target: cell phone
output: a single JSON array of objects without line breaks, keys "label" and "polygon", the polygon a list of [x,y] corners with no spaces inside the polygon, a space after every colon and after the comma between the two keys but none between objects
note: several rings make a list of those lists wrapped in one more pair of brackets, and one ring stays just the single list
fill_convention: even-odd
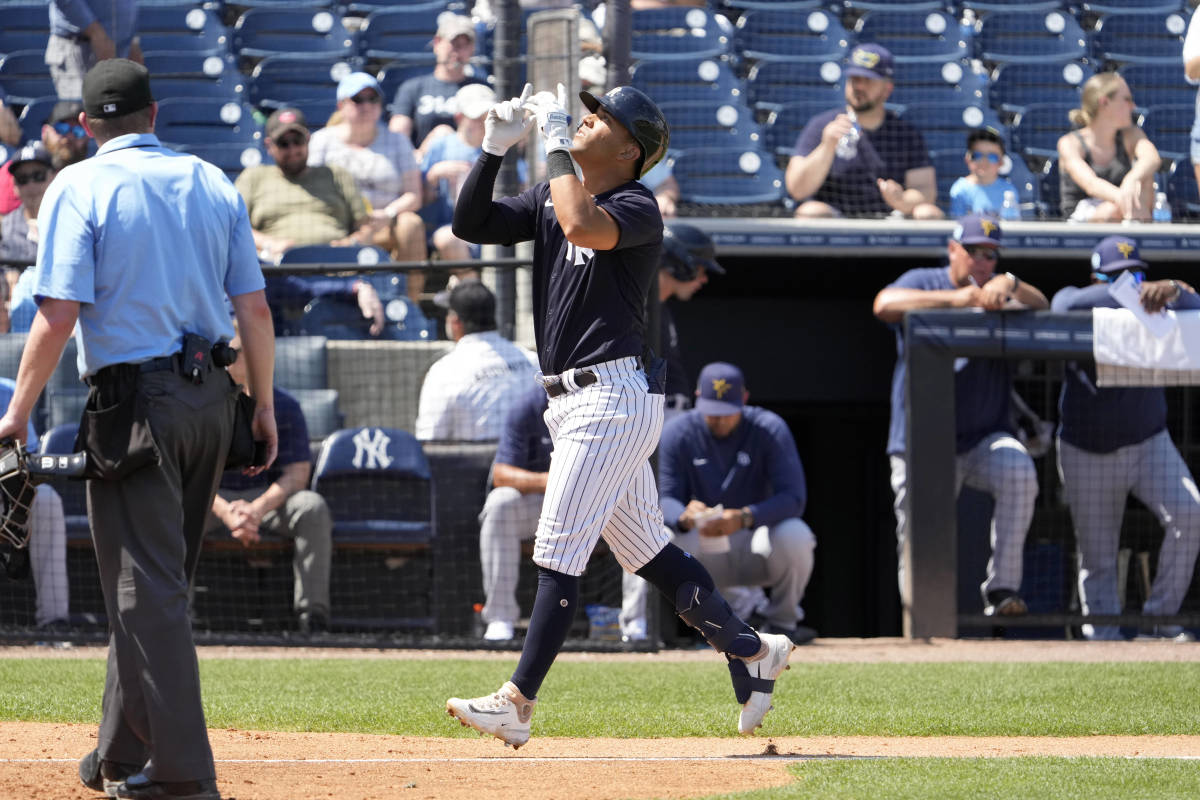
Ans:
[{"label": "cell phone", "polygon": [[254,443],[254,452],[251,466],[265,466],[267,457],[268,445],[267,441],[257,440]]}]

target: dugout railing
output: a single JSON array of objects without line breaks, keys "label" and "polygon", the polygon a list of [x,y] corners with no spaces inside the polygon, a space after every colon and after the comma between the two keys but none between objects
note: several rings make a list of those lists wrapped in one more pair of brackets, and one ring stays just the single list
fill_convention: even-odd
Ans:
[{"label": "dugout railing", "polygon": [[[1076,590],[1074,536],[1069,513],[1058,494],[1059,482],[1053,448],[1037,460],[1039,495],[1025,550],[1024,593],[1032,611],[1020,617],[998,618],[983,615],[977,587],[983,578],[982,564],[990,551],[987,528],[990,511],[955,496],[955,359],[994,358],[1014,361],[1014,384],[1041,418],[1056,421],[1058,393],[1065,361],[1093,361],[1093,321],[1090,312],[1065,313],[1016,311],[933,310],[908,313],[905,318],[908,487],[906,506],[911,531],[900,557],[909,580],[910,604],[903,612],[903,629],[907,638],[952,637],[968,633],[986,635],[1017,629],[1034,636],[1071,635],[1084,623],[1137,627],[1144,624],[1195,626],[1200,623],[1200,599],[1194,576],[1188,596],[1178,615],[1148,617],[1130,611],[1131,600],[1121,615],[1082,615]],[[1131,535],[1139,537],[1132,549],[1144,555],[1121,573],[1132,596],[1145,592],[1162,533],[1155,518],[1133,501],[1126,508],[1121,547],[1127,549]],[[1168,390],[1168,431],[1194,473],[1197,467],[1197,417],[1200,389],[1178,385]],[[964,549],[975,551],[974,574],[962,575]]]}]

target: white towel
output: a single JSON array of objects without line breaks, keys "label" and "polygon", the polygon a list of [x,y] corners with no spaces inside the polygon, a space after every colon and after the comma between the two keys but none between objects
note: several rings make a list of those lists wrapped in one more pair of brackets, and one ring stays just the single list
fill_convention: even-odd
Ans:
[{"label": "white towel", "polygon": [[1094,308],[1093,313],[1093,347],[1097,370],[1098,386],[1145,386],[1200,385],[1200,311],[1165,312],[1177,322],[1172,330],[1160,338],[1155,337],[1128,309]]}]

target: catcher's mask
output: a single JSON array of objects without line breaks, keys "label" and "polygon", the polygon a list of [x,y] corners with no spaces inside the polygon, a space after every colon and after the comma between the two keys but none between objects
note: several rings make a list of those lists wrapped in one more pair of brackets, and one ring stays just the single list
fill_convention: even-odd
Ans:
[{"label": "catcher's mask", "polygon": [[2,505],[0,523],[0,538],[17,548],[24,548],[28,543],[30,528],[30,512],[36,489],[27,462],[27,455],[22,444],[15,441],[0,442],[0,501]]}]

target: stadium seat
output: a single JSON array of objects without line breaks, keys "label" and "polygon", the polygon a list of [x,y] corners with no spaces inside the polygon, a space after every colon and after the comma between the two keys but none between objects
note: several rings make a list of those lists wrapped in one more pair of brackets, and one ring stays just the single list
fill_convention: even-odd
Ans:
[{"label": "stadium seat", "polygon": [[1174,161],[1190,162],[1190,135],[1195,119],[1195,103],[1152,105],[1145,112],[1141,127],[1164,159],[1170,159]]},{"label": "stadium seat", "polygon": [[670,102],[658,104],[670,127],[670,146],[673,151],[700,148],[737,149],[758,149],[762,144],[761,130],[750,108],[736,101],[721,103]]},{"label": "stadium seat", "polygon": [[7,97],[6,102],[10,104],[23,105],[41,97],[56,95],[54,85],[44,60],[45,50],[17,51],[0,56],[0,85]]},{"label": "stadium seat", "polygon": [[251,8],[238,18],[233,31],[233,46],[235,54],[242,58],[256,59],[281,54],[348,57],[354,54],[354,38],[345,27],[340,16],[331,11],[281,8]]},{"label": "stadium seat", "polygon": [[1166,185],[1166,191],[1172,207],[1173,219],[1177,221],[1195,221],[1200,219],[1200,194],[1192,165],[1184,161],[1176,161],[1172,167]]},{"label": "stadium seat", "polygon": [[728,102],[741,98],[745,103],[745,91],[741,81],[734,73],[728,62],[722,59],[707,58],[694,60],[642,61],[634,67],[630,83],[645,92],[659,104],[680,101],[707,103],[716,102]]},{"label": "stadium seat", "polygon": [[7,333],[0,337],[0,377],[11,379],[15,380],[27,337],[27,333]]},{"label": "stadium seat", "polygon": [[338,410],[339,393],[337,389],[329,388],[295,389],[281,386],[298,401],[305,418],[310,441],[320,441],[342,427],[344,421],[342,413]]},{"label": "stadium seat", "polygon": [[971,10],[977,17],[992,12],[1042,12],[1054,10],[1063,10],[1066,6],[1065,0],[962,0],[958,6],[963,10]]},{"label": "stadium seat", "polygon": [[1159,105],[1189,103],[1194,103],[1197,95],[1197,87],[1188,85],[1181,78],[1181,71],[1178,64],[1160,64],[1132,63],[1119,68],[1119,72],[1129,86],[1137,106],[1143,108]]},{"label": "stadium seat", "polygon": [[783,173],[776,165],[771,154],[758,150],[697,149],[680,152],[673,160],[673,174],[680,187],[681,202],[707,205],[738,205],[779,204],[785,197]]},{"label": "stadium seat", "polygon": [[762,9],[749,11],[737,20],[735,32],[735,50],[748,59],[773,59],[812,62],[832,62],[840,64],[846,55],[851,37],[835,15],[824,9],[813,10],[806,13],[781,10]]},{"label": "stadium seat", "polygon": [[18,119],[22,134],[22,142],[40,139],[42,127],[52,112],[54,106],[58,101],[57,96],[50,96],[35,98],[28,102],[22,110]]},{"label": "stadium seat", "polygon": [[1012,130],[1014,149],[1023,154],[1045,158],[1057,158],[1057,141],[1072,129],[1068,114],[1076,105],[1048,103],[1046,104],[1031,104],[1016,116]]},{"label": "stadium seat", "polygon": [[[324,100],[330,105],[330,112],[336,105],[336,90],[338,82],[344,77],[360,67],[357,59],[347,59],[337,56],[299,57],[290,55],[278,55],[263,59],[254,68],[250,77],[249,96],[251,104],[259,108],[273,109],[294,105],[297,101]],[[306,118],[311,122],[317,121],[309,118],[306,113]]]},{"label": "stadium seat", "polygon": [[193,145],[230,144],[257,145],[261,140],[262,131],[254,116],[253,109],[249,104],[202,98],[168,99],[158,102],[158,114],[155,127],[157,135],[164,143]]},{"label": "stadium seat", "polygon": [[49,35],[49,4],[45,2],[5,2],[0,7],[0,13],[3,17],[3,23],[0,27],[0,54],[24,50],[45,50]]},{"label": "stadium seat", "polygon": [[976,71],[968,60],[952,60],[943,62],[911,62],[898,67],[900,74],[888,101],[892,106],[905,106],[911,103],[929,102],[963,106],[987,104],[988,81],[985,74]]},{"label": "stadium seat", "polygon": [[[84,481],[64,478],[54,478],[48,482],[59,495],[62,501],[68,539],[75,540],[86,540],[90,538],[90,528],[87,517],[86,494],[86,485]],[[75,452],[75,442],[78,430],[78,420],[71,422],[66,422],[48,429],[41,437],[39,452],[51,454],[70,454]]]},{"label": "stadium seat", "polygon": [[314,469],[311,488],[325,498],[333,517],[333,540],[340,545],[428,544],[434,536],[433,489],[429,464],[420,444],[411,433],[399,429],[364,427],[338,430],[325,439]]},{"label": "stadium seat", "polygon": [[828,0],[721,0],[721,5],[728,8],[739,10],[746,10],[763,9],[797,11],[816,9],[827,9],[832,6]]},{"label": "stadium seat", "polygon": [[153,87],[156,99],[161,100],[173,97],[204,97],[240,101],[245,90],[246,78],[237,71],[235,61],[230,54],[217,55],[200,52],[178,51],[157,51],[145,54],[144,61],[153,78]]},{"label": "stadium seat", "polygon": [[387,62],[379,71],[376,77],[383,91],[385,103],[390,105],[393,101],[397,91],[402,83],[410,78],[432,73],[436,65],[436,57],[430,52],[406,55],[406,57]]},{"label": "stadium seat", "polygon": [[409,55],[430,52],[431,43],[438,26],[437,21],[438,15],[446,10],[444,5],[423,5],[392,6],[384,10],[377,10],[370,13],[358,34],[359,52],[367,58],[385,60],[402,59]]},{"label": "stadium seat", "polygon": [[300,389],[328,389],[327,337],[319,336],[285,336],[276,338],[275,357],[275,384],[289,391]]},{"label": "stadium seat", "polygon": [[246,168],[259,165],[267,161],[267,156],[258,142],[252,143],[219,143],[181,144],[174,147],[177,151],[192,154],[222,169],[232,182]]},{"label": "stadium seat", "polygon": [[1187,30],[1188,20],[1184,13],[1178,11],[1165,14],[1123,14],[1100,17],[1093,38],[1093,49],[1098,57],[1110,62],[1175,65],[1179,69],[1184,36]]},{"label": "stadium seat", "polygon": [[1065,218],[1061,208],[1061,194],[1060,177],[1057,156],[1046,160],[1038,177],[1040,205],[1043,218],[1056,220]]},{"label": "stadium seat", "polygon": [[921,134],[929,151],[956,149],[964,150],[967,132],[970,128],[990,127],[1001,132],[1006,129],[991,109],[979,106],[963,106],[956,104],[924,103],[911,103],[903,109],[902,118],[914,126]]},{"label": "stadium seat", "polygon": [[1086,59],[1089,53],[1087,36],[1076,20],[1066,12],[1055,10],[1044,13],[1036,12],[998,12],[985,15],[977,23],[976,43],[979,57],[992,64],[1027,63],[1060,63],[1071,60]]},{"label": "stadium seat", "polygon": [[829,109],[845,103],[841,64],[835,61],[826,62],[817,69],[798,69],[795,63],[786,61],[764,60],[756,63],[750,70],[746,84],[748,101],[756,109],[772,111],[786,104],[801,102],[820,102]]},{"label": "stadium seat", "polygon": [[933,11],[934,12],[945,11],[951,9],[951,4],[943,0],[844,0],[845,7],[851,11],[896,13]]},{"label": "stadium seat", "polygon": [[630,57],[634,60],[655,60],[713,58],[727,54],[730,45],[729,38],[713,14],[704,8],[688,7],[667,7],[632,11]]},{"label": "stadium seat", "polygon": [[137,28],[140,45],[144,53],[161,52],[199,52],[218,55],[229,52],[230,39],[228,30],[220,20],[216,12],[196,4],[192,6],[160,5],[143,5],[138,9]]},{"label": "stadium seat", "polygon": [[1188,8],[1187,0],[1081,0],[1077,3],[1081,11],[1103,16],[1108,15],[1168,14],[1174,12],[1186,12]]},{"label": "stadium seat", "polygon": [[1040,182],[1019,153],[1008,153],[1006,157],[1008,161],[1007,170],[1002,164],[1001,175],[1009,180],[1017,190],[1022,209],[1022,218],[1032,218],[1038,212],[1040,197]]},{"label": "stadium seat", "polygon": [[1094,73],[1092,66],[1080,61],[1068,61],[1061,64],[1005,64],[997,68],[990,86],[990,104],[993,108],[1015,115],[1033,103],[1053,103],[1078,105],[1082,86]]},{"label": "stadium seat", "polygon": [[[856,25],[857,41],[880,44],[889,50],[898,64],[926,61],[961,61],[972,55],[967,41],[962,34],[962,29],[955,17],[944,11],[874,11],[862,17]],[[902,84],[904,73],[903,67],[898,67]]]},{"label": "stadium seat", "polygon": [[777,158],[785,160],[793,155],[796,142],[802,130],[813,117],[830,110],[836,106],[820,101],[800,101],[781,105],[770,113],[763,128],[764,146],[767,150],[775,154]]}]

